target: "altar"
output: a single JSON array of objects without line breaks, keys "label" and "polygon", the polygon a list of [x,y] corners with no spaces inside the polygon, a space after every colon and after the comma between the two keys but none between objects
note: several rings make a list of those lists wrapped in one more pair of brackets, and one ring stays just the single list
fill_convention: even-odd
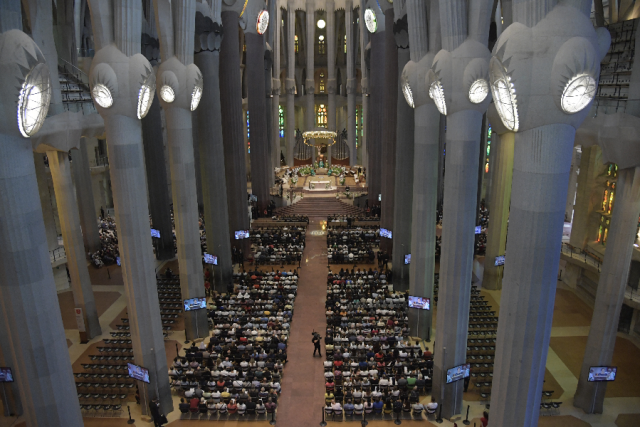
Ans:
[{"label": "altar", "polygon": [[310,191],[336,191],[337,187],[335,182],[335,178],[324,175],[316,175],[307,177],[306,187]]}]

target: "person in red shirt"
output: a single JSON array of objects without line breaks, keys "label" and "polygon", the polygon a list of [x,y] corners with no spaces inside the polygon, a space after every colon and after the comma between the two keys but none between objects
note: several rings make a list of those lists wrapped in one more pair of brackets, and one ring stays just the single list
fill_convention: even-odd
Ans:
[{"label": "person in red shirt", "polygon": [[489,416],[488,412],[484,411],[483,414],[483,416],[480,421],[481,421],[483,427],[487,427],[488,423],[488,420]]},{"label": "person in red shirt", "polygon": [[205,290],[205,295],[208,296],[210,295],[210,290],[211,286],[209,281],[207,279],[204,284]]},{"label": "person in red shirt", "polygon": [[200,401],[200,399],[199,398],[194,396],[190,401],[190,411],[193,413],[197,413]]}]

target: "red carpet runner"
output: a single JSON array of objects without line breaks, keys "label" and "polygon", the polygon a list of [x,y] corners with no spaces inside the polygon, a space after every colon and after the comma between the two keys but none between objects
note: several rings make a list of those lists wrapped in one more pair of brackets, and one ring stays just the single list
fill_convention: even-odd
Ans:
[{"label": "red carpet runner", "polygon": [[[288,345],[288,362],[285,368],[282,384],[282,394],[278,402],[277,425],[296,427],[316,426],[321,422],[324,394],[323,367],[324,358],[313,357],[312,332],[315,328],[324,339],[326,324],[325,312],[327,267],[326,244],[326,234],[315,235],[311,233],[321,231],[320,218],[311,218],[307,232],[304,256],[301,266],[298,292],[295,302],[294,313]],[[324,344],[322,350],[324,355]]]}]

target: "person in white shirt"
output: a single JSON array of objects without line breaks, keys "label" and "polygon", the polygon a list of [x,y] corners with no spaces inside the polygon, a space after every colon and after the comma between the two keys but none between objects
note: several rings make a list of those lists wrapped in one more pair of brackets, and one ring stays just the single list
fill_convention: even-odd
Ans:
[{"label": "person in white shirt", "polygon": [[432,397],[431,402],[427,403],[426,408],[427,412],[431,413],[431,414],[435,413],[437,408],[438,408],[438,404],[435,400],[435,397]]}]

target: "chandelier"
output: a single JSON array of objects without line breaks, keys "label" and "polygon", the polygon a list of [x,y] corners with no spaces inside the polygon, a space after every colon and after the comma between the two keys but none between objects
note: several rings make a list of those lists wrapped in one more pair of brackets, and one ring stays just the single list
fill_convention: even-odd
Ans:
[{"label": "chandelier", "polygon": [[[303,141],[306,145],[314,147],[330,146],[336,143],[337,133],[333,131],[321,130],[315,130],[313,131],[307,131],[302,134]],[[326,142],[322,141],[314,144],[310,140],[317,140],[330,140]]]}]

